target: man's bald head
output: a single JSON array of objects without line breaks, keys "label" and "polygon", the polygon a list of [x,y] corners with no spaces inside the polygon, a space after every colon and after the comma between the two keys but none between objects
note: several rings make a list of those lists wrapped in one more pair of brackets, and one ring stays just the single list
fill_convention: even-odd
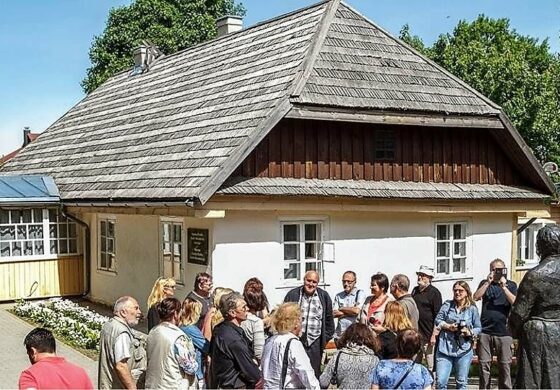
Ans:
[{"label": "man's bald head", "polygon": [[310,270],[305,273],[304,278],[304,283],[303,290],[306,295],[312,295],[316,292],[318,285],[320,278],[319,280],[319,275],[317,271],[315,270]]}]

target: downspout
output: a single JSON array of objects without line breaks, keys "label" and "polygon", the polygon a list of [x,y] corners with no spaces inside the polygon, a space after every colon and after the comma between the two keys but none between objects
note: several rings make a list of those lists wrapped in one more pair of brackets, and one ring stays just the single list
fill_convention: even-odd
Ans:
[{"label": "downspout", "polygon": [[64,208],[61,204],[60,210],[63,216],[77,223],[83,227],[85,231],[85,246],[84,250],[85,270],[85,281],[86,287],[82,294],[84,297],[88,295],[90,291],[91,281],[91,244],[90,237],[91,237],[89,225],[85,222],[74,216],[65,212]]}]

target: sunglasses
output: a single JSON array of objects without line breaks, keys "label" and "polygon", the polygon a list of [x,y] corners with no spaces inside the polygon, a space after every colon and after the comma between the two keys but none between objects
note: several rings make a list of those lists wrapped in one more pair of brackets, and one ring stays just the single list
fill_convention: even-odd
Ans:
[{"label": "sunglasses", "polygon": [[164,288],[167,288],[176,289],[176,287],[174,284],[173,286],[169,285],[165,285]]}]

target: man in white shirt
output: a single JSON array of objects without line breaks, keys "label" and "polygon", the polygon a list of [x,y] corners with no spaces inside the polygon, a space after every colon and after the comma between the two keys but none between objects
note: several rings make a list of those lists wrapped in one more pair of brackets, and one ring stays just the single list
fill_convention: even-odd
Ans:
[{"label": "man in white shirt", "polygon": [[366,294],[361,290],[356,287],[356,275],[354,271],[346,271],[342,277],[343,291],[337,294],[333,302],[333,316],[338,319],[338,321],[334,336],[335,343],[339,339],[347,328],[356,321],[358,315],[366,299]]}]

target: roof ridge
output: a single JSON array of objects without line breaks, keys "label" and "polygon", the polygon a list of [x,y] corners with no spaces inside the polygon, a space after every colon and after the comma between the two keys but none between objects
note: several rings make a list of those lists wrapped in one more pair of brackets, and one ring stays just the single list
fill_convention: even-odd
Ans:
[{"label": "roof ridge", "polygon": [[337,10],[342,0],[327,0],[329,3],[326,8],[322,17],[318,24],[317,29],[312,39],[307,55],[302,61],[301,68],[296,75],[296,80],[294,80],[294,88],[290,96],[295,97],[299,96],[304,88],[314,67],[317,58],[320,52]]},{"label": "roof ridge", "polygon": [[348,4],[344,1],[342,1],[343,5],[353,12],[361,17],[389,38],[408,49],[414,54],[420,57],[430,65],[443,73],[477,96],[493,108],[500,111],[503,109],[499,105],[474,88],[464,81],[430,59],[400,39],[394,36],[382,27]]}]

